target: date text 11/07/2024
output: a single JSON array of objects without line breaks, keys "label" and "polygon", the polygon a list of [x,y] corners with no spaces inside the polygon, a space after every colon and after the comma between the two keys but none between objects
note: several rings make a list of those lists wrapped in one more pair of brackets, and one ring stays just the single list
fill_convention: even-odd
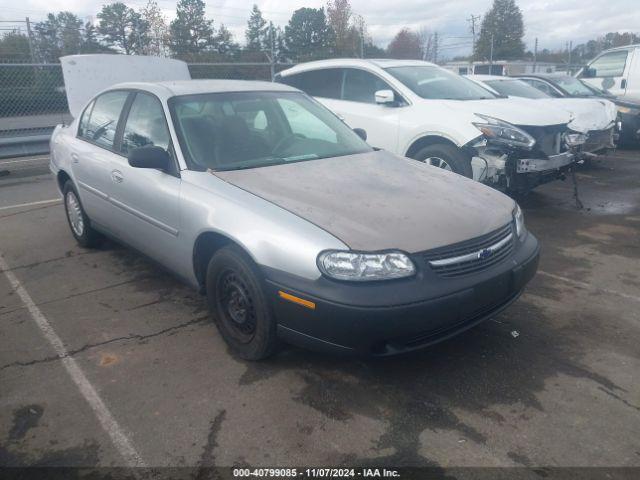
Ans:
[{"label": "date text 11/07/2024", "polygon": [[276,478],[293,478],[297,477],[310,478],[354,478],[358,477],[369,478],[398,478],[401,476],[398,470],[382,468],[362,468],[360,469],[348,468],[256,468],[252,469],[248,468],[233,468],[233,478],[253,477]]}]

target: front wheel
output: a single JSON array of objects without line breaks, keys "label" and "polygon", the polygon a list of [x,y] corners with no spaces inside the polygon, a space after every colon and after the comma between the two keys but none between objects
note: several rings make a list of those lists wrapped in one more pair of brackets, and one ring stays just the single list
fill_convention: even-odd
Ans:
[{"label": "front wheel", "polygon": [[416,152],[412,157],[415,159],[435,167],[454,172],[469,178],[473,178],[473,172],[471,164],[471,159],[456,147],[452,145],[442,144],[433,144],[425,147]]},{"label": "front wheel", "polygon": [[231,245],[222,248],[213,255],[207,268],[206,287],[208,304],[223,338],[238,356],[247,360],[261,360],[274,354],[278,345],[275,320],[270,309],[261,284],[260,273],[251,259],[238,247]]},{"label": "front wheel", "polygon": [[91,225],[91,223],[82,206],[76,190],[72,182],[68,179],[63,188],[63,195],[65,211],[69,226],[74,237],[79,245],[86,248],[91,248],[97,246],[100,242],[101,236]]}]

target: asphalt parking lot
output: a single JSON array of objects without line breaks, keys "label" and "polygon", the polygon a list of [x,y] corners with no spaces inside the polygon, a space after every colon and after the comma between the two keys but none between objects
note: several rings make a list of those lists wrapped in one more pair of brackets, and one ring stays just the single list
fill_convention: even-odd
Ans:
[{"label": "asphalt parking lot", "polygon": [[[583,210],[576,210],[570,181],[545,185],[521,201],[528,227],[543,243],[540,271],[524,295],[497,318],[442,344],[413,355],[383,359],[342,359],[288,347],[270,361],[250,364],[232,357],[208,316],[204,299],[135,252],[109,242],[98,250],[84,250],[75,244],[67,225],[53,179],[47,174],[46,157],[0,161],[0,169],[10,173],[0,178],[0,254],[6,271],[0,277],[0,465],[163,466],[247,465],[258,466],[314,465],[475,466],[640,466],[640,151],[619,151],[581,168],[578,174]],[[62,358],[50,339],[59,338],[66,355]]]}]

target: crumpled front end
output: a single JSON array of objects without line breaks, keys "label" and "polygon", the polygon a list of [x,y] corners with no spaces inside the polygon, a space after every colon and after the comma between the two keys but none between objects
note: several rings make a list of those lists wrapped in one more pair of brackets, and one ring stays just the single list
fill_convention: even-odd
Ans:
[{"label": "crumpled front end", "polygon": [[525,194],[537,186],[558,179],[562,179],[567,171],[575,164],[578,152],[585,137],[574,139],[576,134],[565,125],[537,126],[516,125],[536,140],[531,148],[514,147],[509,145],[492,143],[490,139],[480,137],[472,142],[468,146],[471,150],[474,175],[475,179],[500,190],[514,194]]},{"label": "crumpled front end", "polygon": [[619,134],[615,125],[611,125],[609,128],[601,130],[593,130],[588,132],[586,136],[586,140],[583,146],[581,147],[580,152],[584,154],[599,154],[604,153],[609,150],[615,149]]}]

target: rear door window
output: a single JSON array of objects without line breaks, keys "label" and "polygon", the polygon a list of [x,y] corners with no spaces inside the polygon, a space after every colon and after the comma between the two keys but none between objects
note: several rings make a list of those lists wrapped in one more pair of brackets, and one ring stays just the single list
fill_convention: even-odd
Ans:
[{"label": "rear door window", "polygon": [[148,146],[158,146],[168,151],[170,141],[170,137],[165,117],[162,106],[159,100],[151,95],[143,93],[137,93],[130,109],[124,128],[121,149],[122,153],[126,155],[133,149]]},{"label": "rear door window", "polygon": [[120,114],[129,94],[127,91],[111,91],[103,94],[96,98],[93,108],[84,126],[79,133],[81,137],[99,146],[109,149],[113,149]]},{"label": "rear door window", "polygon": [[299,89],[312,96],[324,98],[336,99],[340,99],[342,87],[343,69],[335,68],[316,70],[281,77],[281,82]]}]

